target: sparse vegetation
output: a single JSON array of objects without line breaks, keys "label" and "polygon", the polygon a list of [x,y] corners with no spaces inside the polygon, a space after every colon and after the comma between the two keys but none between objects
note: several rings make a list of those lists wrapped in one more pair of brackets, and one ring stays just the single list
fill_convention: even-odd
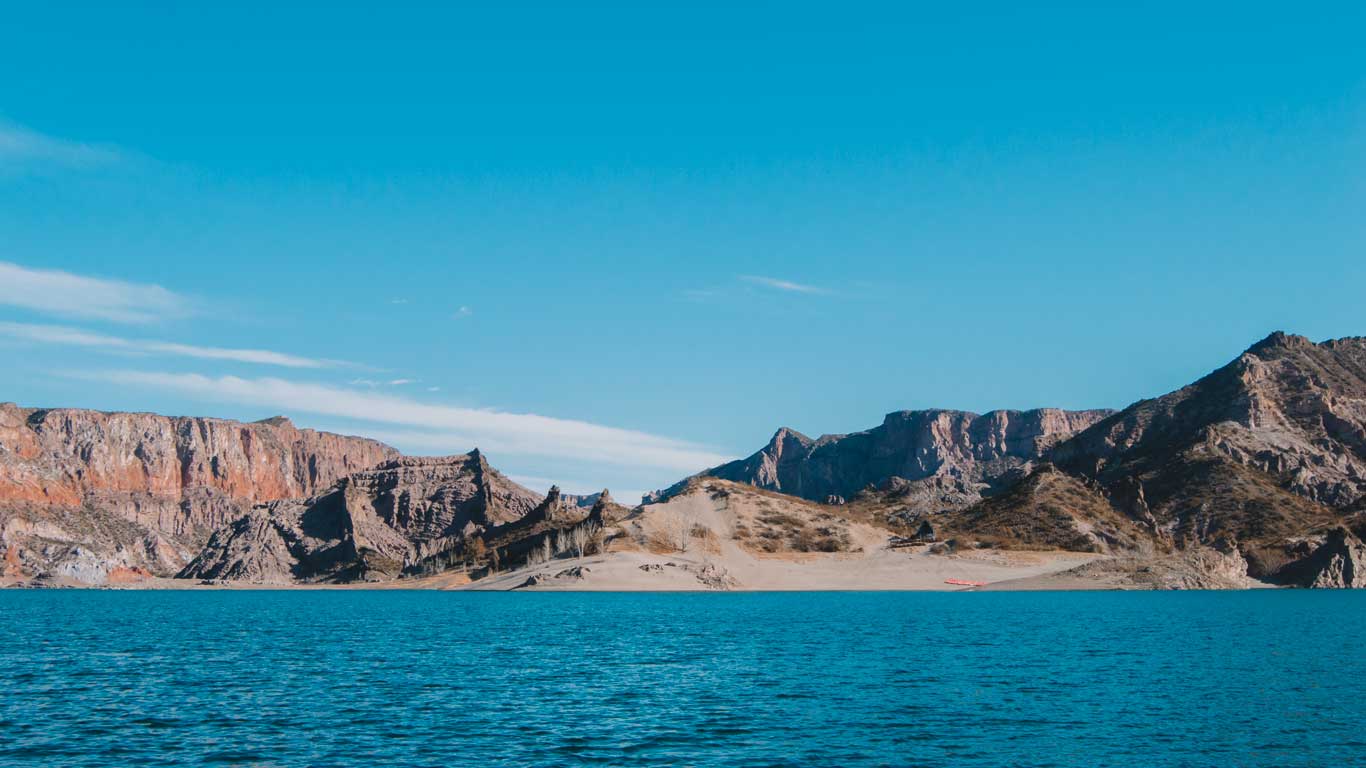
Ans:
[{"label": "sparse vegetation", "polygon": [[[944,527],[964,539],[974,540],[981,546],[999,549],[1054,549],[1083,552],[1100,552],[1112,548],[1130,549],[1145,537],[1133,522],[1114,509],[1100,493],[1068,475],[1050,468],[1035,473],[1002,495],[987,499],[961,512],[945,516]],[[1086,521],[1085,529],[1078,526],[1078,519]]]},{"label": "sparse vegetation", "polygon": [[540,545],[532,548],[527,557],[526,564],[529,566],[539,565],[548,562],[553,559],[555,555],[550,537],[546,536],[541,539]]},{"label": "sparse vegetation", "polygon": [[600,547],[601,527],[597,523],[589,521],[578,525],[571,529],[568,534],[569,543],[576,558],[581,558],[592,552],[593,545],[598,544]]}]

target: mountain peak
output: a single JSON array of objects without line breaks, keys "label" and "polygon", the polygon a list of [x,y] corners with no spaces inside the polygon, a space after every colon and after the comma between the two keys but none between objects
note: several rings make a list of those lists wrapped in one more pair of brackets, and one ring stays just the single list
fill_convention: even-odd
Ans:
[{"label": "mountain peak", "polygon": [[1247,349],[1245,353],[1260,356],[1265,353],[1280,350],[1288,350],[1313,346],[1313,342],[1303,336],[1291,334],[1278,330],[1273,332]]},{"label": "mountain peak", "polygon": [[789,439],[793,439],[800,443],[807,444],[812,443],[811,439],[802,433],[788,427],[780,427],[774,434],[770,441],[770,445],[779,445]]}]

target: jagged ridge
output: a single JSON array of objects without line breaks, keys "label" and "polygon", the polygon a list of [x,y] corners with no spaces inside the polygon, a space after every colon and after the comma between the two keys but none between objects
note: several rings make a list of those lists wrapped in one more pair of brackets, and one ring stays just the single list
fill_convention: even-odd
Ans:
[{"label": "jagged ridge", "polygon": [[[893,412],[876,428],[846,435],[827,435],[815,440],[788,428],[779,429],[766,447],[747,458],[706,470],[702,475],[735,481],[816,501],[848,499],[865,490],[899,483],[899,492],[926,513],[962,508],[1024,474],[1018,470],[1041,458],[1052,445],[1113,413],[1107,410],[1073,411],[1042,409],[1027,411],[994,411],[983,414],[939,409]],[[660,494],[665,497],[683,486],[678,485]]]}]

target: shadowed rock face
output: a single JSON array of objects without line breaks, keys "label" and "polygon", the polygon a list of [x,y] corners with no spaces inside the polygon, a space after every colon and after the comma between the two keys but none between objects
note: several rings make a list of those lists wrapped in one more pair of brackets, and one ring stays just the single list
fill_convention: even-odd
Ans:
[{"label": "shadowed rock face", "polygon": [[894,488],[928,513],[967,506],[1007,480],[1023,475],[1020,469],[1041,458],[1051,446],[1113,413],[1105,410],[1075,411],[1042,409],[1027,411],[995,411],[980,415],[961,411],[939,410],[905,411],[888,414],[880,427],[847,435],[830,435],[814,440],[790,429],[780,429],[766,447],[749,457],[705,471],[703,475],[740,482],[820,502],[832,497],[851,498],[867,488]]},{"label": "shadowed rock face", "polygon": [[179,574],[185,578],[272,581],[337,582],[391,579],[432,559],[459,552],[467,540],[531,517],[539,510],[544,517],[554,514],[547,506],[559,508],[558,499],[544,500],[492,469],[478,450],[463,456],[432,458],[401,458],[343,479],[322,494],[306,500],[281,501],[258,507],[230,526],[216,532],[202,552]]},{"label": "shadowed rock face", "polygon": [[1329,532],[1324,542],[1306,557],[1283,568],[1277,575],[1280,582],[1297,586],[1316,588],[1366,588],[1366,545],[1346,528],[1338,527]]},{"label": "shadowed rock face", "polygon": [[211,418],[181,418],[139,413],[111,413],[74,409],[37,410],[0,403],[0,538],[11,573],[35,575],[51,572],[97,582],[113,568],[145,569],[158,574],[178,571],[213,529],[237,518],[257,502],[312,495],[349,474],[398,456],[395,450],[372,440],[298,429],[282,417],[252,424]]},{"label": "shadowed rock face", "polygon": [[1207,541],[1228,534],[1242,541],[1271,540],[1329,526],[1366,494],[1366,339],[1352,338],[1315,344],[1301,337],[1275,333],[1247,350],[1235,360],[1188,387],[1152,400],[1141,401],[1087,429],[1054,450],[1053,459],[1064,470],[1098,482],[1115,505],[1159,534],[1176,542]]}]

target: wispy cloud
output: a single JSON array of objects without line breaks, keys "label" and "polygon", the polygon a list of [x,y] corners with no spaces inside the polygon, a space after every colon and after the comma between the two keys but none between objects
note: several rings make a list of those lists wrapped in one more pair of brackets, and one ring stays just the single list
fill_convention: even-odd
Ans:
[{"label": "wispy cloud", "polygon": [[459,319],[469,317],[473,315],[473,310],[467,306],[460,306],[453,314],[454,319]]},{"label": "wispy cloud", "polygon": [[[354,378],[348,383],[353,386],[358,386],[372,389],[386,386],[393,387],[400,387],[420,383],[420,379],[402,378],[381,381],[368,378]],[[437,391],[440,387],[429,387],[427,391]]]},{"label": "wispy cloud", "polygon": [[740,275],[740,280],[772,289],[790,292],[808,294],[825,294],[830,293],[827,289],[777,278],[765,276],[747,275]]},{"label": "wispy cloud", "polygon": [[184,316],[191,313],[190,301],[158,285],[84,276],[57,270],[27,268],[14,263],[0,262],[0,304],[20,307],[40,312],[73,317],[91,318],[123,323],[146,323],[165,318]]},{"label": "wispy cloud", "polygon": [[497,453],[567,458],[625,466],[666,468],[680,473],[692,472],[726,461],[725,456],[695,444],[641,432],[580,421],[524,413],[428,404],[397,396],[273,378],[248,379],[230,376],[211,377],[197,374],[125,371],[69,373],[78,378],[129,386],[158,389],[213,402],[230,402],[279,410],[325,415],[400,427],[407,431],[396,433],[371,432],[375,437],[413,445],[439,446],[442,452],[478,447]]},{"label": "wispy cloud", "polygon": [[220,360],[295,368],[325,368],[346,364],[342,362],[302,357],[268,350],[209,347],[153,340],[123,338],[65,326],[0,322],[0,335],[21,340],[46,344],[83,347],[119,353],[180,356],[199,359]]},{"label": "wispy cloud", "polygon": [[104,165],[124,160],[124,155],[117,149],[107,146],[67,140],[45,135],[8,121],[0,120],[0,167],[18,164],[55,164],[68,167],[83,168]]}]

